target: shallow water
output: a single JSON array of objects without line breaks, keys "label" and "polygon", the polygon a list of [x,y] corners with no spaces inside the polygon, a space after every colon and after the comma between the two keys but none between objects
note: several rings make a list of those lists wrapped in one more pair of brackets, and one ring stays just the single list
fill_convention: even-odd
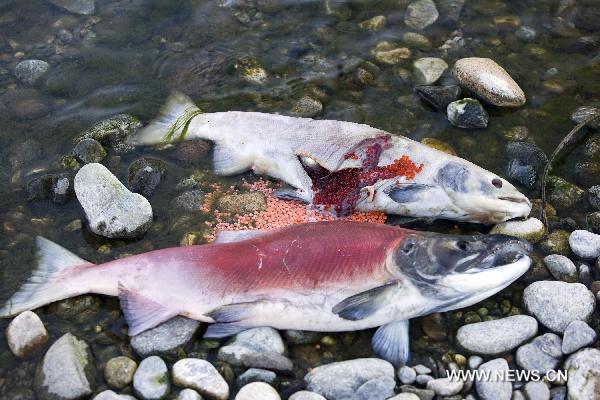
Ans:
[{"label": "shallow water", "polygon": [[[74,138],[95,122],[119,113],[130,113],[146,121],[154,115],[170,89],[179,89],[192,96],[204,111],[238,110],[290,114],[294,103],[305,94],[320,99],[325,108],[316,117],[364,123],[418,140],[428,137],[440,139],[451,145],[459,155],[505,177],[507,164],[505,131],[519,124],[528,127],[530,139],[549,155],[571,126],[570,115],[577,106],[597,104],[600,86],[599,33],[578,17],[578,7],[599,5],[590,0],[562,8],[558,1],[467,1],[458,22],[449,20],[441,9],[438,21],[422,33],[433,43],[429,49],[412,48],[411,59],[395,66],[377,63],[369,52],[383,39],[403,46],[402,34],[412,30],[403,23],[407,1],[273,1],[269,0],[241,1],[97,0],[94,16],[75,15],[42,0],[0,2],[0,221],[0,301],[8,297],[29,274],[33,264],[33,237],[40,234],[64,245],[92,262],[103,262],[120,256],[179,244],[184,232],[204,230],[205,215],[177,209],[172,205],[177,183],[199,169],[205,173],[207,183],[218,182],[225,186],[241,184],[241,177],[221,178],[212,175],[208,160],[191,165],[176,159],[173,149],[143,148],[122,155],[110,151],[103,163],[123,181],[131,162],[142,155],[160,158],[168,163],[167,177],[150,200],[156,220],[147,234],[139,240],[110,240],[98,237],[86,229],[64,230],[69,223],[84,216],[75,198],[62,205],[46,200],[27,202],[24,186],[34,177],[47,172],[70,172],[59,165],[62,157],[71,153]],[[410,77],[411,60],[425,56],[441,57],[451,66],[457,58],[472,56],[490,57],[504,67],[526,92],[527,105],[513,109],[485,106],[491,117],[488,128],[473,131],[451,127],[443,113],[433,111],[413,94],[414,79]],[[67,330],[89,341],[100,365],[110,355],[129,350],[117,301],[98,298],[88,317],[61,316],[52,306],[39,311],[54,340]],[[7,321],[0,321],[0,393],[3,398],[29,398],[36,359],[20,362],[9,353],[3,335]],[[314,357],[300,356],[296,347],[290,352],[301,370],[328,359],[344,359],[369,354],[368,333],[356,333],[351,340],[337,334],[338,344],[332,349],[309,350]],[[50,62],[50,71],[32,88],[19,82],[12,71],[19,60],[33,58]],[[421,344],[419,325],[415,323],[413,348],[423,357],[433,353],[439,359],[453,343]],[[566,156],[553,172],[573,182],[575,165],[583,156],[580,148]],[[42,106],[41,115],[22,115],[9,105],[21,94]],[[249,60],[265,69],[269,77],[261,84],[250,83],[243,78],[243,64]],[[365,31],[357,24],[376,15],[386,15],[385,28],[376,32]],[[431,229],[488,232],[483,226],[437,222]],[[533,27],[538,35],[529,42],[515,37],[517,25]],[[575,210],[558,210],[579,223],[589,210],[585,204]],[[521,22],[507,26],[494,22],[495,16],[518,16]],[[519,286],[495,298],[509,298],[518,306]],[[521,189],[531,198],[539,198],[538,187]],[[452,37],[454,45],[447,49],[439,48]],[[440,82],[451,80],[447,70]],[[360,79],[365,70],[371,80]],[[580,37],[592,37],[583,45]],[[548,77],[551,67],[558,73]],[[190,352],[202,345],[196,342]]]}]

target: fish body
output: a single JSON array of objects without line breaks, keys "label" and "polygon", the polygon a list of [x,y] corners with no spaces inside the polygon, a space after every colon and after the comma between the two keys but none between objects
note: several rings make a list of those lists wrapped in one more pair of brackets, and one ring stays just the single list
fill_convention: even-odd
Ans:
[{"label": "fish body", "polygon": [[[177,315],[181,315],[210,323],[206,336],[216,338],[228,336],[252,327],[269,326],[276,328],[321,331],[348,331],[379,327],[395,327],[406,334],[393,340],[408,341],[406,323],[408,319],[434,312],[467,306],[498,291],[509,284],[528,269],[530,261],[526,254],[528,247],[522,241],[501,236],[475,237],[458,237],[418,232],[392,226],[344,221],[334,221],[296,225],[273,231],[230,233],[224,242],[159,250],[123,258],[99,265],[89,263],[46,239],[38,238],[40,264],[32,278],[0,311],[0,315],[9,316],[59,300],[86,293],[119,296],[130,334],[135,335]],[[448,248],[461,240],[475,250],[459,258],[465,250]],[[459,278],[452,269],[470,267],[474,262],[478,265]],[[403,354],[387,357],[398,361],[406,358],[407,350]],[[514,259],[501,258],[510,251]]]},{"label": "fish body", "polygon": [[250,170],[282,180],[295,188],[295,197],[313,205],[331,209],[340,216],[354,211],[382,211],[386,213],[435,219],[440,218],[471,222],[494,223],[528,215],[531,209],[530,201],[507,181],[498,176],[463,159],[444,153],[412,140],[365,125],[350,122],[291,117],[264,113],[231,111],[204,114],[183,94],[174,94],[167,101],[158,117],[146,127],[129,139],[133,145],[150,145],[177,139],[207,139],[215,143],[213,159],[215,173],[223,175],[231,175]]}]

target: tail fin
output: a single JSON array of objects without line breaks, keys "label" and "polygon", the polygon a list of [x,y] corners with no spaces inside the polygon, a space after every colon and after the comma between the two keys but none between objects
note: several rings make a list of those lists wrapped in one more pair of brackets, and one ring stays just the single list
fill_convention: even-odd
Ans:
[{"label": "tail fin", "polygon": [[4,307],[0,308],[0,317],[6,317],[14,315],[26,310],[31,310],[53,302],[77,295],[79,293],[66,293],[64,289],[54,283],[56,278],[66,269],[75,266],[87,265],[91,264],[55,243],[40,236],[36,237],[37,253],[37,262],[38,264],[29,280],[8,300]]},{"label": "tail fin", "polygon": [[158,116],[145,127],[129,138],[130,143],[137,145],[147,145],[158,144],[164,142],[169,142],[174,139],[183,140],[186,134],[191,120],[196,116],[202,113],[189,97],[180,92],[173,92],[167,99],[165,103],[161,108]]}]

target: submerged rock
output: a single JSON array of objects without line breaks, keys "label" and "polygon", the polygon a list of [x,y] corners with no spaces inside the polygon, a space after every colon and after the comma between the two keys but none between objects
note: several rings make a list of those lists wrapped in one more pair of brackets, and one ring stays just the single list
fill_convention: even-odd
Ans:
[{"label": "submerged rock", "polygon": [[136,117],[128,114],[119,114],[110,118],[100,121],[82,133],[75,139],[75,143],[85,139],[93,139],[99,142],[104,146],[115,149],[120,152],[133,148],[134,147],[126,143],[126,139],[138,130],[142,125],[141,121]]},{"label": "submerged rock", "polygon": [[313,98],[309,96],[303,96],[296,102],[292,108],[292,112],[297,116],[300,117],[310,118],[315,116],[322,112],[323,108],[323,104],[317,99]]},{"label": "submerged rock", "polygon": [[434,107],[439,110],[445,110],[449,104],[457,99],[460,94],[460,87],[456,85],[451,85],[447,86],[418,86],[414,89],[421,98]]},{"label": "submerged rock", "polygon": [[458,60],[455,64],[453,70],[453,75],[460,85],[468,89],[487,102],[493,105],[500,106],[515,107],[522,106],[526,100],[525,95],[522,90],[504,69],[491,59],[471,57]]},{"label": "submerged rock", "polygon": [[173,381],[176,385],[197,390],[202,395],[219,400],[226,400],[229,396],[229,387],[227,383],[212,364],[205,360],[192,358],[178,360],[173,366],[172,371]]},{"label": "submerged rock", "polygon": [[186,346],[193,338],[200,325],[199,321],[178,316],[151,329],[132,337],[130,343],[135,352],[142,357],[146,357],[150,355],[174,355],[177,349]]},{"label": "submerged rock", "polygon": [[[599,112],[600,112],[600,108],[589,106],[581,106],[576,109],[571,115],[571,120],[577,124],[581,123]],[[600,127],[600,120],[597,120],[590,124],[595,128]]]},{"label": "submerged rock", "polygon": [[101,144],[97,141],[91,138],[87,138],[80,141],[76,144],[73,150],[72,154],[76,157],[78,161],[84,164],[93,163],[98,163],[106,157],[107,153]]},{"label": "submerged rock", "polygon": [[133,386],[136,393],[142,398],[146,400],[159,400],[164,398],[168,395],[170,388],[169,376],[167,367],[164,361],[159,356],[151,356],[141,361],[134,375],[133,382]]},{"label": "submerged rock", "polygon": [[378,15],[378,16],[373,17],[362,22],[358,25],[363,29],[371,32],[375,32],[380,30],[384,28],[385,26],[386,21],[386,17],[382,15]]},{"label": "submerged rock", "polygon": [[13,354],[20,358],[26,358],[39,352],[44,346],[49,338],[48,333],[43,323],[37,315],[31,311],[25,311],[16,316],[9,324],[6,330],[6,338],[10,349]]},{"label": "submerged rock", "polygon": [[538,175],[543,169],[547,161],[547,157],[545,153],[535,145],[524,141],[512,141],[507,144],[506,150],[507,154],[511,159],[508,164],[507,173],[508,177],[529,188],[533,188],[538,179]]},{"label": "submerged rock", "polygon": [[409,48],[403,47],[399,47],[393,44],[386,41],[383,41],[378,43],[374,49],[371,52],[377,61],[383,64],[393,65],[401,63],[405,61],[411,57],[411,52]]},{"label": "submerged rock", "polygon": [[95,0],[50,0],[51,3],[68,11],[75,14],[90,15],[94,13],[95,9]]},{"label": "submerged rock", "polygon": [[600,350],[593,348],[586,348],[570,356],[564,364],[564,368],[568,371],[568,379],[567,383],[569,399],[576,400],[585,400],[598,398],[600,385]]},{"label": "submerged rock", "polygon": [[548,333],[537,337],[530,343],[524,345],[519,348],[516,353],[516,362],[521,368],[529,370],[536,370],[543,374],[550,370],[554,370],[560,361],[562,356],[562,352],[561,348],[562,344],[561,338],[555,334]]},{"label": "submerged rock", "polygon": [[448,378],[439,378],[437,379],[433,379],[428,381],[426,385],[427,389],[433,390],[437,396],[452,396],[458,394],[462,389],[464,384],[461,380],[456,381]]},{"label": "submerged rock", "polygon": [[225,212],[242,215],[266,210],[267,206],[266,198],[264,194],[259,192],[247,192],[249,193],[232,194],[221,197],[217,202],[217,207],[221,212]]},{"label": "submerged rock", "polygon": [[22,82],[28,85],[35,85],[40,79],[49,70],[50,66],[47,62],[40,60],[33,59],[30,59],[19,62],[15,67],[15,76]]},{"label": "submerged rock", "polygon": [[128,185],[131,191],[138,193],[147,198],[151,197],[155,192],[159,185],[166,175],[167,169],[167,164],[162,160],[146,157],[134,161],[129,167],[128,172]]},{"label": "submerged rock", "polygon": [[465,325],[458,329],[456,337],[459,344],[470,352],[487,355],[493,355],[502,354],[512,350],[535,335],[538,330],[538,325],[536,319],[529,316],[519,315],[504,318]]},{"label": "submerged rock", "polygon": [[594,343],[597,339],[596,331],[583,321],[577,320],[570,323],[567,327],[564,332],[562,344],[562,352],[565,354],[569,354]]},{"label": "submerged rock", "polygon": [[152,224],[153,216],[152,209],[147,199],[137,193],[131,193],[103,164],[91,163],[86,165],[79,170],[75,178],[75,191],[78,199],[84,210],[92,231],[99,235],[111,238],[127,238],[139,236],[145,232]]},{"label": "submerged rock", "polygon": [[435,22],[438,18],[439,14],[435,4],[432,0],[418,0],[409,4],[406,11],[405,20],[406,25],[414,29],[421,30],[426,28]]},{"label": "submerged rock", "polygon": [[88,345],[85,341],[79,339],[67,332],[51,345],[37,369],[34,384],[36,393],[39,400],[75,400],[92,394],[95,384],[95,374],[94,361]]},{"label": "submerged rock", "polygon": [[483,107],[477,100],[470,98],[460,99],[449,104],[447,108],[447,117],[452,125],[462,128],[483,128],[487,127],[489,118],[487,111]]},{"label": "submerged rock", "polygon": [[237,378],[237,384],[239,388],[253,382],[263,382],[268,384],[272,384],[276,381],[277,377],[276,373],[268,370],[256,368],[250,368]]},{"label": "submerged rock", "polygon": [[436,82],[448,67],[448,65],[442,58],[428,57],[424,57],[416,60],[413,64],[415,77],[418,84],[423,85],[430,85]]}]

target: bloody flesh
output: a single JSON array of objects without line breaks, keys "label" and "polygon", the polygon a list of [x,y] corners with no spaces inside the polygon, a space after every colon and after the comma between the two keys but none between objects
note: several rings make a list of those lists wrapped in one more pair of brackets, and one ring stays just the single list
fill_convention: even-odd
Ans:
[{"label": "bloody flesh", "polygon": [[423,169],[423,164],[417,166],[409,157],[405,155],[386,166],[378,166],[379,159],[383,150],[388,146],[388,138],[384,137],[370,140],[358,149],[347,153],[344,158],[353,160],[360,159],[362,165],[357,168],[346,168],[334,171],[329,171],[322,167],[305,168],[313,183],[312,188],[314,192],[314,204],[322,205],[327,209],[334,211],[339,216],[346,216],[352,213],[360,196],[360,190],[374,184],[379,180],[403,177],[410,181]]}]

